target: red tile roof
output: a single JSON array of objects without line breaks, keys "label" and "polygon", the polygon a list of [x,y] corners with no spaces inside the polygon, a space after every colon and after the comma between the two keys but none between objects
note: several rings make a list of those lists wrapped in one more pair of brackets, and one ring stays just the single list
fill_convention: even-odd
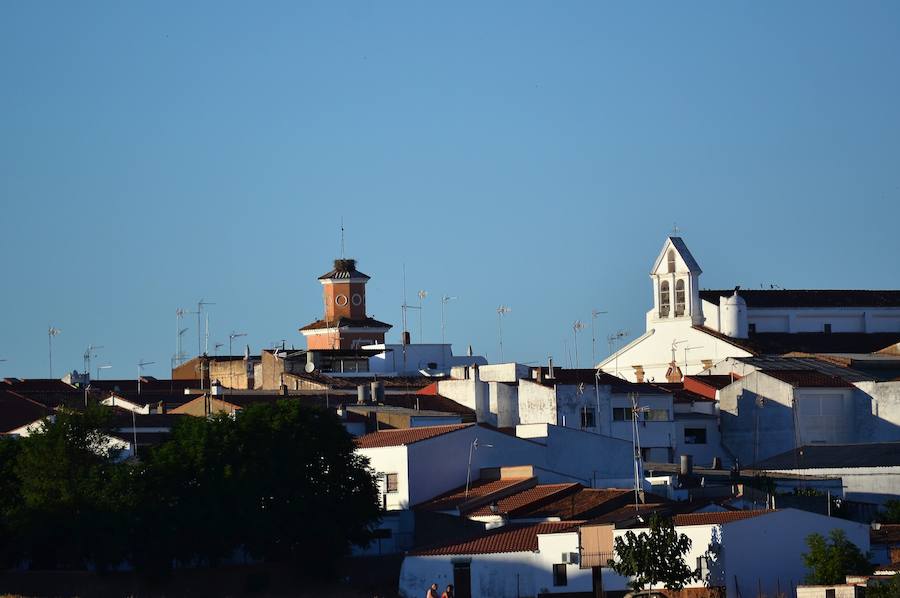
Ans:
[{"label": "red tile roof", "polygon": [[[560,484],[543,484],[497,500],[498,511],[504,515],[515,516],[521,511],[530,509],[578,491],[582,486],[577,483],[564,483]],[[470,517],[479,516],[489,516],[493,514],[488,504],[466,514]]]},{"label": "red tile roof", "polygon": [[741,511],[733,511],[702,513],[694,513],[675,515],[675,526],[706,525],[711,525],[722,524],[755,517],[773,512],[772,510],[743,510]]},{"label": "red tile roof", "polygon": [[627,503],[633,496],[633,490],[623,489],[601,489],[583,488],[578,491],[540,505],[535,505],[519,511],[519,517],[559,517],[563,519],[590,519],[612,511]]},{"label": "red tile roof", "polygon": [[870,542],[873,544],[893,544],[900,545],[900,524],[881,524],[879,530],[870,530]]},{"label": "red tile roof", "polygon": [[431,511],[445,511],[455,509],[464,503],[486,497],[492,494],[506,490],[522,483],[532,478],[509,478],[496,480],[477,480],[471,483],[467,495],[464,485],[416,506],[417,509]]},{"label": "red tile roof", "polygon": [[0,433],[7,433],[41,419],[47,415],[48,411],[44,405],[13,392],[0,388]]},{"label": "red tile roof", "polygon": [[358,319],[354,319],[342,316],[334,320],[317,320],[299,329],[301,331],[349,327],[358,328],[390,329],[393,325],[369,317]]},{"label": "red tile roof", "polygon": [[730,375],[689,375],[684,377],[684,390],[696,393],[711,399],[715,399],[716,390],[722,389],[735,381],[737,377]]},{"label": "red tile roof", "polygon": [[576,531],[579,522],[548,522],[524,526],[510,525],[495,529],[466,541],[434,546],[411,551],[407,554],[419,556],[479,554],[521,552],[533,552],[538,550],[538,535]]},{"label": "red tile roof", "polygon": [[826,387],[830,388],[839,387],[852,387],[852,385],[844,379],[840,377],[815,371],[805,370],[783,370],[768,369],[762,370],[764,374],[787,383],[795,387]]},{"label": "red tile roof", "polygon": [[358,448],[375,448],[407,445],[457,431],[468,427],[474,424],[455,424],[453,425],[419,427],[415,428],[381,431],[364,435],[358,438],[356,442]]}]

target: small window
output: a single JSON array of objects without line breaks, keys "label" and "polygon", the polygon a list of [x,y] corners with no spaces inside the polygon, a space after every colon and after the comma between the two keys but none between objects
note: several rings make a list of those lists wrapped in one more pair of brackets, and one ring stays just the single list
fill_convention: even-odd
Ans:
[{"label": "small window", "polygon": [[706,444],[707,442],[706,428],[684,428],[684,444]]},{"label": "small window", "polygon": [[836,590],[832,588],[825,590],[825,598],[836,598]]},{"label": "small window", "polygon": [[631,408],[613,408],[613,421],[627,421],[631,416]]},{"label": "small window", "polygon": [[566,564],[553,564],[553,586],[567,586],[567,569]]},{"label": "small window", "polygon": [[684,280],[677,280],[675,287],[675,317],[683,316],[685,312],[685,285]]},{"label": "small window", "polygon": [[674,273],[676,268],[676,261],[675,254],[674,250],[669,250],[667,258],[667,271],[670,273]]},{"label": "small window", "polygon": [[668,410],[664,409],[649,409],[644,412],[644,421],[669,421],[669,417]]},{"label": "small window", "polygon": [[830,323],[825,323],[824,326],[824,334],[828,334],[832,333],[832,324]]},{"label": "small window", "polygon": [[668,281],[664,281],[660,283],[659,317],[668,317],[670,310],[670,286]]},{"label": "small window", "polygon": [[387,473],[386,476],[386,493],[394,493],[398,492],[398,473]]},{"label": "small window", "polygon": [[594,428],[596,424],[595,421],[595,413],[594,408],[590,407],[586,407],[582,409],[581,418],[581,428]]},{"label": "small window", "polygon": [[756,332],[756,324],[754,323],[749,323],[748,326],[748,330],[749,334],[755,334]]}]

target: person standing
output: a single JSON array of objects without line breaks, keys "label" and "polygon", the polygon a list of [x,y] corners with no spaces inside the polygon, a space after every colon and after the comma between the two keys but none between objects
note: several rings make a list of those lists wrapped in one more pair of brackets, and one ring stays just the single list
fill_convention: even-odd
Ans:
[{"label": "person standing", "polygon": [[429,589],[427,590],[425,598],[438,598],[438,586],[436,583],[432,583]]},{"label": "person standing", "polygon": [[443,593],[442,592],[441,598],[454,598],[454,589],[452,584],[450,584],[450,586],[449,584]]}]

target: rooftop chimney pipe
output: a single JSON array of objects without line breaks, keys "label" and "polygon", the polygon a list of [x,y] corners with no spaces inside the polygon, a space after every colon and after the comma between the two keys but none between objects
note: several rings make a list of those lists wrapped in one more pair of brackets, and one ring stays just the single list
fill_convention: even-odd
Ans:
[{"label": "rooftop chimney pipe", "polygon": [[684,476],[688,476],[692,475],[692,456],[684,454],[680,456],[680,474]]},{"label": "rooftop chimney pipe", "polygon": [[382,404],[384,401],[384,381],[371,381],[371,399],[374,403],[378,404]]},{"label": "rooftop chimney pipe", "polygon": [[357,386],[357,404],[363,405],[369,402],[370,395],[368,386],[364,384]]}]

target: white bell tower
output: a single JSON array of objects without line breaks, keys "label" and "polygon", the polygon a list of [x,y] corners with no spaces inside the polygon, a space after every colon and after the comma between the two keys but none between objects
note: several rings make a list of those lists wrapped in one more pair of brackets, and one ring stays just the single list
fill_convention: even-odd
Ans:
[{"label": "white bell tower", "polygon": [[654,296],[653,309],[648,315],[648,323],[684,322],[690,321],[692,325],[701,325],[704,321],[699,295],[699,275],[703,272],[680,236],[668,236],[661,251],[650,272]]}]

